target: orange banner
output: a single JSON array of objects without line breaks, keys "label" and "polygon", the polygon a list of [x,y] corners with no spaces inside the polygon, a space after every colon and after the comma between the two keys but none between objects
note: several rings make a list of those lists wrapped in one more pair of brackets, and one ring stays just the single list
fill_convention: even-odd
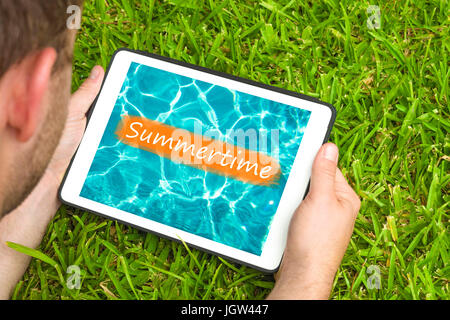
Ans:
[{"label": "orange banner", "polygon": [[122,143],[154,153],[173,161],[232,178],[248,183],[268,186],[277,183],[281,172],[279,163],[273,158],[263,153],[250,150],[201,135],[156,121],[142,117],[132,116],[123,116],[116,129],[116,135]]}]

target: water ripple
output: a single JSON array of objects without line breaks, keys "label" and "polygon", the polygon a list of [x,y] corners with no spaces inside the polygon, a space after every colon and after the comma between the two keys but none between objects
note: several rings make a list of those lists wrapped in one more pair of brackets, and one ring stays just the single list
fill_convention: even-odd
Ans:
[{"label": "water ripple", "polygon": [[[151,67],[132,63],[122,88],[81,192],[80,196],[183,230],[260,256],[274,214],[276,210],[310,115],[308,111],[260,98],[212,84],[173,74]],[[269,142],[258,147],[273,157],[279,156],[282,173],[278,185],[274,187],[256,186],[173,162],[149,152],[134,148],[119,142],[113,134],[122,115],[133,115],[145,117],[194,132],[196,126],[202,128],[205,134],[239,146],[254,149],[257,144],[250,138],[242,142],[234,140],[229,130],[260,130],[266,134]],[[271,142],[271,129],[278,129],[278,146]]]}]

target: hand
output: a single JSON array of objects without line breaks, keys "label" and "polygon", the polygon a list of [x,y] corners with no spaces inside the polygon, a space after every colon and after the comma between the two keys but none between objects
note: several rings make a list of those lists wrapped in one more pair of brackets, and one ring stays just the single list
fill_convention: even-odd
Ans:
[{"label": "hand", "polygon": [[360,207],[360,199],[349,185],[341,172],[337,167],[338,155],[338,149],[333,143],[326,143],[319,151],[313,164],[310,188],[309,192],[293,216],[290,225],[286,249],[281,266],[276,278],[276,284],[268,299],[325,299],[329,297],[335,275],[346,250],[352,234],[355,220]]},{"label": "hand", "polygon": [[92,70],[89,77],[72,96],[69,103],[68,114],[67,121],[58,146],[57,147],[49,165],[46,173],[54,175],[58,180],[60,182],[80,142],[86,126],[86,114],[98,93],[100,89],[104,75],[103,67],[95,66]]},{"label": "hand", "polygon": [[16,251],[6,246],[6,241],[17,243],[33,248],[39,246],[48,224],[56,212],[60,204],[57,198],[57,191],[64,173],[82,137],[86,123],[86,113],[96,96],[101,86],[104,74],[103,69],[98,66],[93,69],[91,75],[73,95],[69,103],[68,116],[62,136],[48,167],[43,176],[28,197],[24,200],[20,206],[5,216],[0,221],[0,299],[7,299],[15,285],[20,280],[29,264],[30,257]]}]

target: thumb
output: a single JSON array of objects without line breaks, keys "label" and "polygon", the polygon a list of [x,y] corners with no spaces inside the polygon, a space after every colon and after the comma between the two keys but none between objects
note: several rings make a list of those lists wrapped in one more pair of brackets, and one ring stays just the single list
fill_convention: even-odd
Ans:
[{"label": "thumb", "polygon": [[74,113],[80,115],[84,117],[89,108],[96,97],[100,89],[103,80],[104,74],[104,69],[100,66],[95,66],[92,70],[90,75],[79,88],[72,96],[70,103],[69,110]]},{"label": "thumb", "polygon": [[338,157],[338,149],[336,145],[332,143],[326,143],[320,148],[318,153],[313,163],[310,187],[310,192],[312,197],[334,194],[335,192],[335,183],[337,167]]}]

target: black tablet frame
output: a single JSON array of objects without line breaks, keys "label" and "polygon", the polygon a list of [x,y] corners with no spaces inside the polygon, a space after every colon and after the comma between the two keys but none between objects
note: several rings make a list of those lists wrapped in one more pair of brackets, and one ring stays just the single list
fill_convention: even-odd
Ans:
[{"label": "black tablet frame", "polygon": [[[326,106],[331,110],[332,114],[323,143],[327,142],[330,136],[332,128],[336,118],[336,110],[334,106],[328,103],[323,102],[316,98],[281,88],[265,84],[211,69],[181,61],[151,53],[138,50],[133,50],[126,48],[121,48],[115,51],[107,68],[100,91],[86,114],[88,123],[97,102],[98,96],[103,88],[106,79],[116,56],[119,52],[126,51],[160,60],[181,66],[212,74],[218,76],[276,92],[310,101]],[[228,256],[182,241],[179,239],[168,236],[122,220],[113,218],[109,216],[80,206],[66,201],[62,199],[61,193],[67,177],[73,163],[77,150],[71,160],[58,191],[58,197],[61,202],[66,205],[95,214],[101,217],[116,221],[148,233],[151,233],[160,237],[188,245],[196,249],[212,254],[216,255],[236,263],[247,266],[262,272],[270,274],[278,271],[279,266],[271,271]],[[304,198],[309,190],[309,182],[304,194]]]}]

